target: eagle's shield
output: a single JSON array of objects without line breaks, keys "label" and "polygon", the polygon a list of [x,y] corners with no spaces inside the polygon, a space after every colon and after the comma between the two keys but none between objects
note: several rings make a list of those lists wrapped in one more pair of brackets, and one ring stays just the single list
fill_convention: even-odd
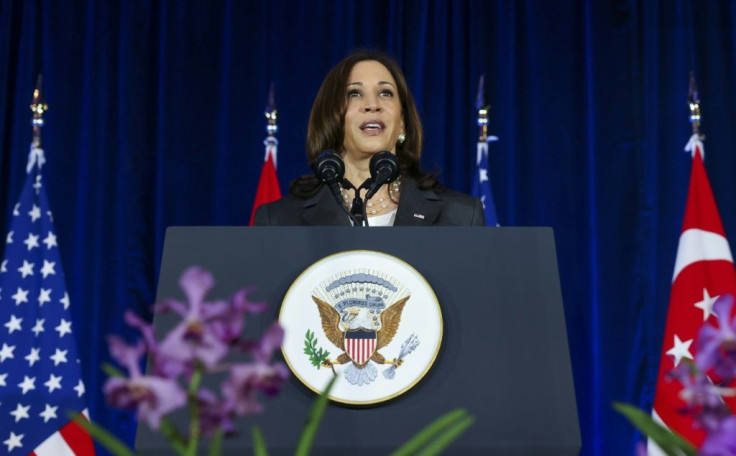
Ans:
[{"label": "eagle's shield", "polygon": [[362,366],[368,361],[369,361],[376,349],[376,331],[363,328],[352,330],[345,331],[345,337],[344,341],[345,345],[345,350],[348,355],[358,366]]}]

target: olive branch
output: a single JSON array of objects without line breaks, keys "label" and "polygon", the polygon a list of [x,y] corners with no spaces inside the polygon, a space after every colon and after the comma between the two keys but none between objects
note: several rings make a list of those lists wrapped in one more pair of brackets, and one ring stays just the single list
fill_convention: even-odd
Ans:
[{"label": "olive branch", "polygon": [[311,364],[319,369],[322,365],[323,362],[327,361],[330,353],[322,348],[317,346],[317,339],[313,331],[307,330],[304,343],[305,343],[304,353],[309,356]]}]

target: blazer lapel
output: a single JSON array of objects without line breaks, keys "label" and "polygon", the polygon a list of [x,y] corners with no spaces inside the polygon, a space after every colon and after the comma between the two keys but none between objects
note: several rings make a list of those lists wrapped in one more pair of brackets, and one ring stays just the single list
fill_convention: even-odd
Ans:
[{"label": "blazer lapel", "polygon": [[314,226],[350,226],[349,218],[339,206],[334,197],[325,184],[315,195],[304,202],[302,216],[307,225]]},{"label": "blazer lapel", "polygon": [[438,196],[432,190],[420,190],[412,179],[403,179],[397,215],[393,226],[428,226],[433,225],[439,216],[442,208]]}]

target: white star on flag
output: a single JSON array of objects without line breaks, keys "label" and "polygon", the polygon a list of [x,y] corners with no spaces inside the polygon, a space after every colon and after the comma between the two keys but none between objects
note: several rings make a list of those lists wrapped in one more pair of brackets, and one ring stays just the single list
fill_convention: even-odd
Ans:
[{"label": "white star on flag", "polygon": [[85,388],[84,383],[80,380],[76,386],[74,388],[80,398],[85,392]]},{"label": "white star on flag", "polygon": [[40,247],[39,246],[38,241],[39,236],[31,233],[29,233],[27,238],[23,241],[24,245],[25,243],[29,252],[30,251],[34,248]]},{"label": "white star on flag", "polygon": [[671,356],[675,356],[674,365],[677,366],[683,358],[693,359],[693,357],[689,350],[689,348],[693,341],[693,339],[682,342],[677,334],[674,337],[674,346],[667,351],[666,353]]},{"label": "white star on flag", "polygon": [[49,232],[42,242],[46,245],[47,249],[50,249],[57,246],[57,243],[55,234],[51,232]]},{"label": "white star on flag", "polygon": [[37,319],[36,322],[35,326],[31,329],[31,333],[32,331],[36,337],[42,332],[44,331],[44,329],[43,325],[45,321],[45,319]]},{"label": "white star on flag", "polygon": [[10,315],[10,320],[4,325],[8,328],[8,332],[11,334],[15,331],[19,331],[21,330],[21,326],[22,318],[18,318],[14,315]]},{"label": "white star on flag", "polygon": [[60,323],[56,328],[55,326],[55,330],[59,332],[59,338],[61,338],[66,334],[70,334],[72,333],[71,328],[71,322],[62,319]]},{"label": "white star on flag", "polygon": [[31,350],[29,354],[24,358],[28,361],[29,365],[29,367],[32,367],[36,362],[40,360],[40,348],[31,348]]},{"label": "white star on flag", "polygon": [[7,447],[8,454],[15,448],[20,448],[23,446],[21,442],[24,436],[24,434],[17,435],[11,431],[9,437],[3,442]]},{"label": "white star on flag", "polygon": [[25,395],[27,392],[35,389],[35,382],[36,378],[32,377],[24,376],[24,380],[17,386],[22,390],[22,394]]},{"label": "white star on flag", "polygon": [[58,406],[51,407],[49,404],[45,404],[45,410],[38,415],[44,419],[44,423],[48,422],[50,419],[54,419],[58,417],[56,413],[58,408]]},{"label": "white star on flag", "polygon": [[0,348],[0,362],[4,362],[6,359],[10,359],[14,358],[14,354],[13,353],[15,349],[15,346],[9,346],[6,344],[4,342],[2,348]]},{"label": "white star on flag", "polygon": [[44,385],[48,388],[49,392],[50,393],[51,393],[56,389],[61,389],[61,383],[62,377],[60,376],[55,376],[52,374],[50,374],[49,380],[44,383]]},{"label": "white star on flag", "polygon": [[22,274],[22,278],[25,278],[26,276],[30,276],[34,274],[33,269],[34,264],[29,262],[25,260],[23,260],[23,265],[17,270]]},{"label": "white star on flag", "polygon": [[716,315],[713,311],[713,305],[720,296],[710,297],[707,288],[703,288],[703,299],[693,304],[695,307],[701,309],[703,312],[703,320],[704,322],[712,315]]},{"label": "white star on flag", "polygon": [[[67,411],[86,412],[86,399],[74,385],[81,383],[81,371],[71,317],[68,307],[54,304],[68,295],[54,227],[40,170],[36,164],[28,168],[28,175],[9,227],[0,276],[0,289],[5,290],[0,297],[0,317],[6,326],[0,326],[0,436],[10,456],[34,454],[38,456],[60,455],[94,455],[94,448],[91,438],[69,416]],[[33,148],[32,152],[37,158],[43,152],[38,148]],[[12,243],[13,237],[26,241]]]},{"label": "white star on flag", "polygon": [[38,300],[39,306],[43,306],[43,304],[47,302],[51,302],[51,300],[50,295],[52,290],[50,289],[44,289],[42,287],[39,293]]},{"label": "white star on flag", "polygon": [[67,355],[67,350],[62,350],[56,349],[55,353],[50,358],[54,361],[54,365],[58,367],[58,364],[67,362],[66,353]]},{"label": "white star on flag", "polygon": [[30,408],[30,406],[24,406],[19,403],[18,404],[16,408],[13,412],[10,412],[11,415],[14,416],[15,420],[16,423],[22,419],[27,418],[29,418],[28,412]]},{"label": "white star on flag", "polygon": [[41,218],[41,212],[39,207],[35,205],[33,205],[32,209],[27,214],[31,217],[31,221],[34,222],[40,218]]},{"label": "white star on flag", "polygon": [[68,309],[68,308],[70,304],[69,297],[67,293],[65,293],[63,298],[58,302],[60,302],[64,305],[64,309]]},{"label": "white star on flag", "polygon": [[28,291],[18,287],[17,292],[12,296],[11,297],[15,300],[15,304],[18,305],[21,303],[27,303],[28,301]]},{"label": "white star on flag", "polygon": [[14,233],[15,232],[11,231],[7,234],[6,239],[6,244],[12,244],[13,242],[13,237]]},{"label": "white star on flag", "polygon": [[41,271],[43,278],[45,278],[49,275],[51,275],[55,274],[55,262],[50,262],[46,260],[44,260],[43,265]]}]

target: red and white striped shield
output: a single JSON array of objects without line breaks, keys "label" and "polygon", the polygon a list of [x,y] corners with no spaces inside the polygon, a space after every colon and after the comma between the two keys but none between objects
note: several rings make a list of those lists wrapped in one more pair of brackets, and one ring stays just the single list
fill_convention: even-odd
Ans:
[{"label": "red and white striped shield", "polygon": [[357,365],[361,366],[368,362],[376,349],[376,331],[361,328],[354,330],[348,330],[345,334],[345,350],[348,355]]}]

